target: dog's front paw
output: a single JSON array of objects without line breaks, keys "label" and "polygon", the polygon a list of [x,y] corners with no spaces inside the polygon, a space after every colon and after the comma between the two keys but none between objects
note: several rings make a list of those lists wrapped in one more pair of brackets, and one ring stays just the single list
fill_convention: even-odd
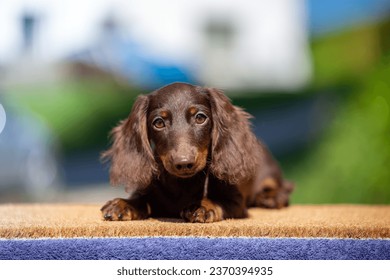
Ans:
[{"label": "dog's front paw", "polygon": [[130,204],[127,200],[119,198],[117,198],[107,202],[100,210],[101,210],[103,219],[107,221],[125,221],[134,220],[138,219],[136,210]]},{"label": "dog's front paw", "polygon": [[207,199],[203,199],[200,204],[194,204],[187,207],[182,210],[181,216],[185,221],[195,223],[208,223],[215,222],[223,220],[223,212],[222,208],[218,205]]}]

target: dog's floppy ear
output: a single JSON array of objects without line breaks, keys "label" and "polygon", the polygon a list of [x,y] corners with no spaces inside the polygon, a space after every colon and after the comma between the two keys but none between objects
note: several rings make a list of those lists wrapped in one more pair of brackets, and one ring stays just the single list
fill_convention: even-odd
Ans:
[{"label": "dog's floppy ear", "polygon": [[147,128],[147,113],[149,100],[148,96],[140,96],[136,99],[129,117],[123,121],[111,131],[111,135],[113,142],[111,148],[102,154],[103,160],[111,160],[110,177],[110,183],[113,185],[125,186],[127,191],[130,192],[137,189],[141,189],[147,187],[151,182],[153,175],[157,173],[157,169],[152,150],[148,139]]},{"label": "dog's floppy ear", "polygon": [[248,181],[252,179],[261,162],[259,154],[260,149],[258,141],[253,133],[251,129],[249,120],[252,116],[240,108],[232,105],[228,97],[225,96],[222,91],[212,88],[206,88],[209,98],[212,111],[213,127],[212,132],[211,157],[210,171],[218,178],[231,184],[236,184]]}]

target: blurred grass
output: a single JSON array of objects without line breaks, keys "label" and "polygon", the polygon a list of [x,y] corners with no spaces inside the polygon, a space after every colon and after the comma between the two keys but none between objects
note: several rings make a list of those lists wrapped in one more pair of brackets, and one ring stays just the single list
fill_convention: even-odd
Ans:
[{"label": "blurred grass", "polygon": [[291,160],[286,160],[286,176],[295,181],[297,187],[292,197],[294,203],[390,203],[390,123],[389,116],[390,94],[390,46],[389,41],[390,21],[373,25],[362,26],[336,34],[313,40],[312,47],[315,76],[312,88],[319,89],[342,85],[345,89],[337,92],[338,103],[335,103],[333,120],[329,124],[322,137],[313,143],[304,151]]},{"label": "blurred grass", "polygon": [[286,169],[287,176],[295,181],[297,187],[293,195],[293,203],[390,203],[390,120],[389,115],[390,93],[390,57],[383,59],[374,70],[361,81],[361,87],[346,98],[338,107],[334,118],[324,136],[313,148],[306,151],[304,156],[294,164],[289,163]]}]

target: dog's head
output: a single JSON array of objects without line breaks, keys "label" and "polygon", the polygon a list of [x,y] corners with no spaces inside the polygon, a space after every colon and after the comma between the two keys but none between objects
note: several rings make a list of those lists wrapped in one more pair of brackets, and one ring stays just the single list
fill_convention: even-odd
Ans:
[{"label": "dog's head", "polygon": [[112,132],[113,144],[111,148],[102,155],[111,160],[110,180],[113,185],[124,185],[130,189],[147,187],[153,179],[158,177],[159,173],[166,171],[174,176],[182,178],[189,178],[208,167],[215,177],[233,184],[251,179],[260,160],[253,151],[256,147],[257,140],[251,131],[249,121],[250,116],[239,108],[232,105],[230,101],[221,91],[210,88],[204,88],[183,83],[175,83],[154,91],[148,95],[138,97],[128,118],[120,123]]},{"label": "dog's head", "polygon": [[211,139],[211,132],[213,124],[212,111],[208,96],[202,93],[199,88],[186,84],[172,84],[157,91],[149,96],[149,104],[147,116],[148,135],[151,146],[157,159],[169,173],[175,176],[183,178],[189,178],[205,168]]}]

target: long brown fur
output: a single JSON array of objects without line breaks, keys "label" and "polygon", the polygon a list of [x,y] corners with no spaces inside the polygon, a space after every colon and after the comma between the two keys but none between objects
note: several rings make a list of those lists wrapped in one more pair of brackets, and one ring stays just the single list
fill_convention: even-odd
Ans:
[{"label": "long brown fur", "polygon": [[[110,175],[110,184],[123,186],[133,195],[128,199],[118,198],[107,202],[101,209],[103,218],[107,220],[126,220],[143,219],[149,217],[180,217],[189,222],[214,222],[229,218],[243,218],[247,216],[247,207],[281,208],[288,205],[289,195],[293,188],[293,184],[284,180],[279,167],[263,144],[256,138],[251,129],[250,120],[251,116],[240,108],[233,105],[222,91],[212,88],[205,88],[182,83],[175,83],[154,91],[148,95],[138,97],[128,118],[123,121],[110,132],[113,140],[111,148],[102,154],[102,158],[111,162]],[[205,181],[208,181],[207,197],[203,197]]]}]

